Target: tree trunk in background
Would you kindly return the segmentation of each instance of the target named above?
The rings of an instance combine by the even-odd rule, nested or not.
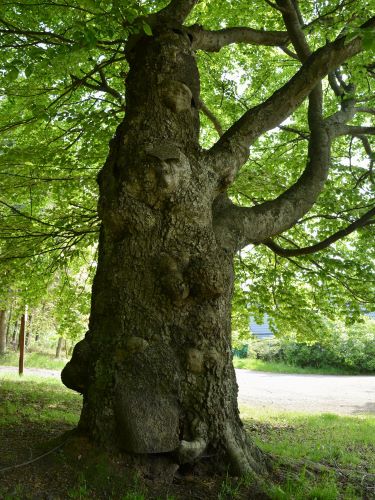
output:
[[[25,344],[26,348],[28,349],[30,345],[32,337],[32,333],[33,317],[31,314],[29,317],[28,315],[28,323],[26,331],[26,335]]]
[[[5,354],[7,347],[7,343],[6,339],[7,339],[6,335],[7,331],[7,321],[6,323],[7,311],[5,310],[0,310],[0,355]]]
[[[19,325],[19,320],[17,319],[14,324],[13,332],[12,337],[12,346],[15,351],[18,347],[18,343]]]
[[[10,340],[10,331],[13,312],[13,303],[11,303],[9,313],[7,322],[6,335],[6,344],[8,347]]]
[[[249,442],[240,419],[237,402],[237,387],[231,352],[231,302],[233,283],[233,252],[227,250],[216,237],[214,229],[213,204],[219,193],[216,175],[205,162],[199,148],[199,76],[189,37],[179,30],[167,30],[158,36],[144,38],[126,51],[131,70],[127,76],[126,115],[111,143],[109,157],[99,176],[100,195],[99,210],[102,222],[97,273],[94,281],[89,332],[75,347],[72,359],[63,370],[62,379],[65,385],[85,394],[80,426],[93,440],[106,448],[144,455],[164,454],[174,463],[192,462],[202,454],[212,455],[223,464],[231,464],[236,472],[265,471],[265,459],[256,446]]]
[[[57,344],[55,358],[58,359],[60,358],[63,345],[63,337],[59,337]]]

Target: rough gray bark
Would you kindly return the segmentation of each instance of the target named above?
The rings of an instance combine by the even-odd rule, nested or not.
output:
[[[161,12],[148,19],[153,28],[153,36],[134,36],[128,41],[126,55],[130,68],[126,83],[126,114],[111,143],[108,159],[98,178],[100,190],[99,212],[102,222],[97,273],[94,281],[89,329],[84,340],[76,345],[72,358],[62,372],[63,383],[85,395],[79,427],[103,447],[142,455],[165,454],[175,463],[191,462],[205,453],[232,465],[236,472],[265,472],[266,458],[246,437],[239,416],[237,401],[237,388],[231,354],[231,302],[233,283],[233,257],[238,248],[250,241],[263,241],[292,224],[310,208],[321,190],[327,175],[330,133],[321,116],[320,79],[345,58],[359,51],[361,42],[356,40],[346,44],[341,40],[308,57],[295,77],[265,103],[247,113],[227,131],[209,152],[202,151],[199,144],[200,81],[194,53],[194,37],[181,25],[196,1],[174,0]],[[248,155],[248,147],[255,138],[287,117],[311,92],[309,103],[310,157],[306,170],[297,184],[276,200],[248,209],[233,206],[224,193]]]
[[[7,311],[5,310],[0,310],[0,355],[5,353],[7,349],[7,341],[6,343],[7,335],[7,326],[6,321]]]

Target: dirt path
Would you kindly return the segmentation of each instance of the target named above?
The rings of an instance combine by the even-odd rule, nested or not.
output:
[[[60,376],[61,370],[55,370],[40,368],[26,368],[25,366],[24,372],[24,376],[30,375],[34,375],[42,377],[49,377],[60,378]],[[18,373],[18,367],[6,366],[0,366],[0,375],[1,377],[1,373]]]
[[[309,413],[334,413],[344,415],[375,414],[375,376],[346,376],[312,375],[279,374],[244,370],[236,370],[237,380],[239,387],[239,401],[241,405],[256,407],[271,408],[288,411],[295,411]],[[35,368],[25,368],[25,374],[59,378],[61,371]],[[19,372],[16,367],[0,366],[0,377],[2,372]]]

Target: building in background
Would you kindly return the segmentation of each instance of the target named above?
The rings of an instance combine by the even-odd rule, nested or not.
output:
[[[260,324],[256,323],[255,319],[252,317],[250,317],[249,324],[250,331],[253,335],[255,337],[260,340],[273,338],[274,334],[271,330],[269,325],[268,316],[269,315],[265,314],[263,319],[263,323]]]

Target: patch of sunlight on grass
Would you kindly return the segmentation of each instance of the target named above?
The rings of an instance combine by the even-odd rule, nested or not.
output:
[[[2,404],[0,406],[0,423],[3,424],[19,423],[20,419],[25,419],[31,422],[38,422],[59,421],[74,425],[78,422],[82,400],[81,396],[65,388],[59,379],[52,378],[38,377],[31,375],[19,377],[18,374],[0,374],[0,391]]]

